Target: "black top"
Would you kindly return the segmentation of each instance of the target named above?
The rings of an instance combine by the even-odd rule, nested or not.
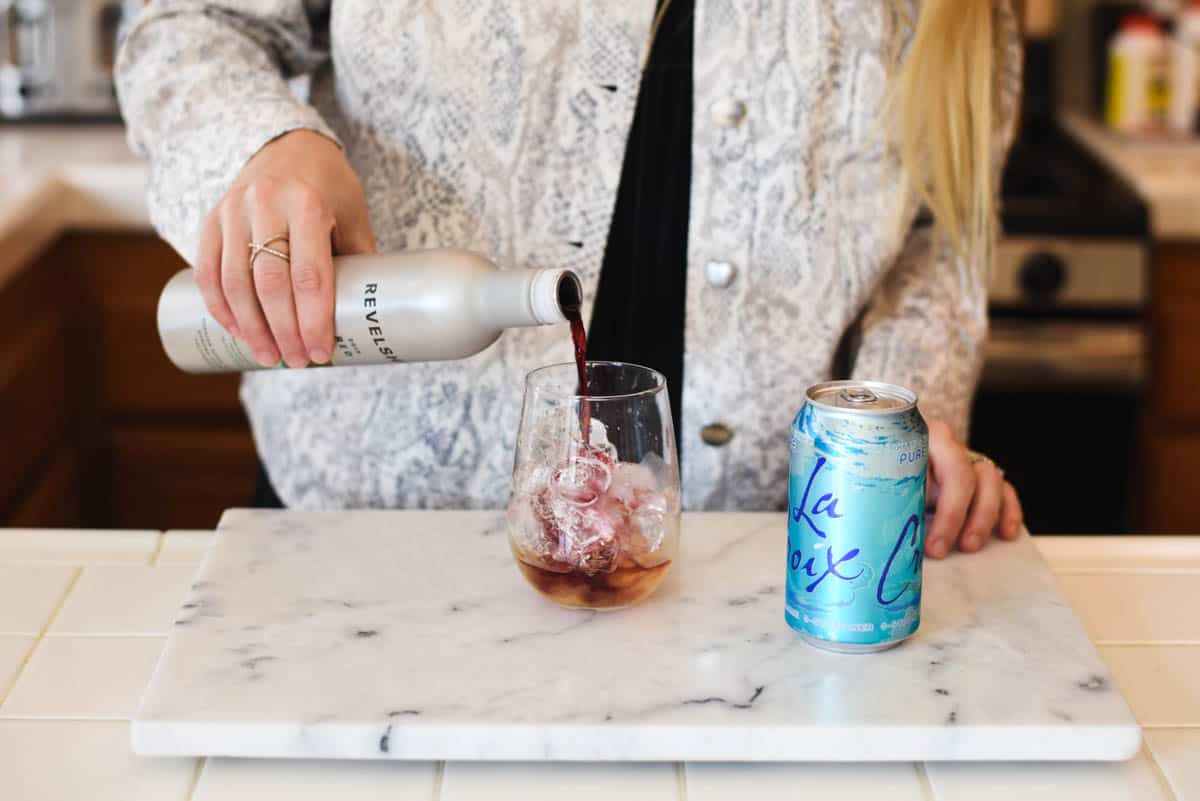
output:
[[[589,335],[588,359],[632,362],[654,368],[666,377],[674,421],[679,422],[682,392],[686,274],[691,170],[692,106],[693,0],[672,0],[661,23],[640,86],[634,118],[627,144],[612,222],[604,256]]]
[[[674,421],[680,421],[682,389],[685,298],[691,163],[693,0],[672,0],[661,23],[640,86],[634,119],[627,143],[614,214],[604,257],[588,342],[588,359],[625,361],[652,367],[666,376]],[[260,461],[252,505],[259,508],[283,508]]]

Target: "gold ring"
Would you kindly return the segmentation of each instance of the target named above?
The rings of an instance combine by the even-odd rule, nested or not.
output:
[[[989,457],[975,451],[968,450],[968,456],[969,462],[972,466],[979,463],[984,462],[994,465],[994,461]]]
[[[270,247],[271,244],[281,241],[286,243],[289,240],[287,234],[277,234],[259,243],[250,242],[248,245],[250,252],[250,264],[252,267],[256,258],[262,253],[267,253],[290,263],[290,258],[289,254],[278,249]]]

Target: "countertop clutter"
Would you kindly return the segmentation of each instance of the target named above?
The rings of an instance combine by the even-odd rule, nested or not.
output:
[[[143,758],[131,755],[129,720],[148,681],[173,620],[214,535],[200,531],[10,530],[0,537],[0,797],[21,801],[140,799],[215,801],[268,797],[470,801],[485,799],[640,799],[670,801],[881,798],[934,801],[1086,798],[1090,801],[1200,801],[1200,619],[1181,610],[1200,608],[1200,537],[1043,537],[1034,539],[1144,728],[1144,747],[1132,761],[1117,763],[698,764],[390,762]]]
[[[1111,131],[1098,122],[1080,113],[1066,112],[1060,117],[1064,127],[1097,158],[1127,182],[1145,201],[1149,209],[1152,235],[1157,239],[1200,239],[1200,144],[1195,141],[1149,141],[1129,139]]]

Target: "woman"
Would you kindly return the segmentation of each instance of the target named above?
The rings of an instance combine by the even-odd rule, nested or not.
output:
[[[779,509],[786,499],[787,431],[807,386],[830,377],[840,351],[851,376],[893,381],[918,390],[931,431],[930,466],[939,503],[927,539],[930,555],[977,549],[994,533],[1015,538],[1022,522],[1016,495],[997,468],[961,445],[987,327],[983,278],[991,255],[996,177],[1016,114],[1017,34],[1010,8],[985,0],[925,0],[919,4],[775,0],[750,6],[713,0],[584,0],[347,2],[343,0],[157,0],[128,35],[118,66],[119,90],[134,147],[150,159],[149,205],[157,228],[191,262],[215,319],[251,344],[262,364],[324,362],[332,349],[332,254],[451,245],[485,252],[509,268],[568,266],[583,278],[591,316],[592,356],[648,363],[667,374],[674,403],[687,508]],[[262,460],[284,503],[301,508],[377,506],[496,507],[505,504],[524,373],[570,357],[569,337],[555,329],[512,331],[486,353],[459,363],[332,371],[295,370],[246,375],[242,391]],[[288,259],[263,253],[251,263],[249,246],[283,234]],[[309,103],[294,98],[286,78],[311,74]],[[938,228],[917,212],[923,199]]]

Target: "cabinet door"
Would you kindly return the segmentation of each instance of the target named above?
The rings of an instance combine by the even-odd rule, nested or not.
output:
[[[111,434],[109,493],[113,527],[125,528],[214,528],[225,508],[247,505],[251,498],[257,461],[252,440],[242,428],[190,427],[185,425],[122,423],[113,427]]]
[[[70,444],[64,444],[53,454],[44,471],[38,474],[34,486],[19,501],[7,524],[14,527],[42,527],[77,528],[85,525],[86,521],[82,515],[81,488],[86,485],[80,471],[81,463],[78,449]]]
[[[122,418],[171,416],[180,420],[217,420],[239,425],[244,419],[238,398],[238,375],[191,375],[178,370],[164,355],[157,331],[156,312],[158,296],[169,278],[188,266],[166,243],[146,234],[75,233],[65,238],[56,249],[55,259],[70,265],[89,312],[85,320],[93,358],[92,379],[110,414]]]
[[[1151,326],[1152,382],[1148,406],[1152,419],[1158,424],[1193,425],[1200,431],[1200,244],[1160,244],[1155,251]]]
[[[0,340],[5,344],[0,350],[0,514],[7,520],[39,486],[43,476],[63,443],[74,439],[75,419],[68,401],[67,378],[67,335],[62,304],[54,289],[54,277],[48,274],[22,274],[0,290]]]
[[[1151,319],[1151,381],[1147,393],[1142,448],[1143,475],[1140,526],[1145,531],[1197,533],[1200,529],[1200,433],[1200,243],[1163,243],[1156,245],[1153,264]]]
[[[90,469],[96,480],[87,507],[94,517],[113,527],[160,528],[212,528],[225,508],[247,505],[252,493],[256,459],[253,443],[238,397],[238,375],[189,375],[177,369],[164,355],[157,332],[156,311],[158,297],[168,278],[188,265],[166,244],[150,234],[74,233],[61,240],[56,258],[71,265],[88,311],[86,323],[94,352],[89,383],[104,410],[96,424],[95,448]]]
[[[166,528],[214,526],[224,508],[246,505],[252,492],[256,458],[251,436],[237,396],[238,376],[190,376],[176,369],[163,354],[156,330],[157,298],[169,276],[186,266],[170,247],[150,234],[72,233],[58,240],[0,289],[0,416],[0,525]]]
[[[1179,533],[1194,534],[1200,531],[1200,432],[1173,431],[1152,431],[1146,436],[1145,463],[1145,479],[1143,493],[1143,530],[1159,533]]]

